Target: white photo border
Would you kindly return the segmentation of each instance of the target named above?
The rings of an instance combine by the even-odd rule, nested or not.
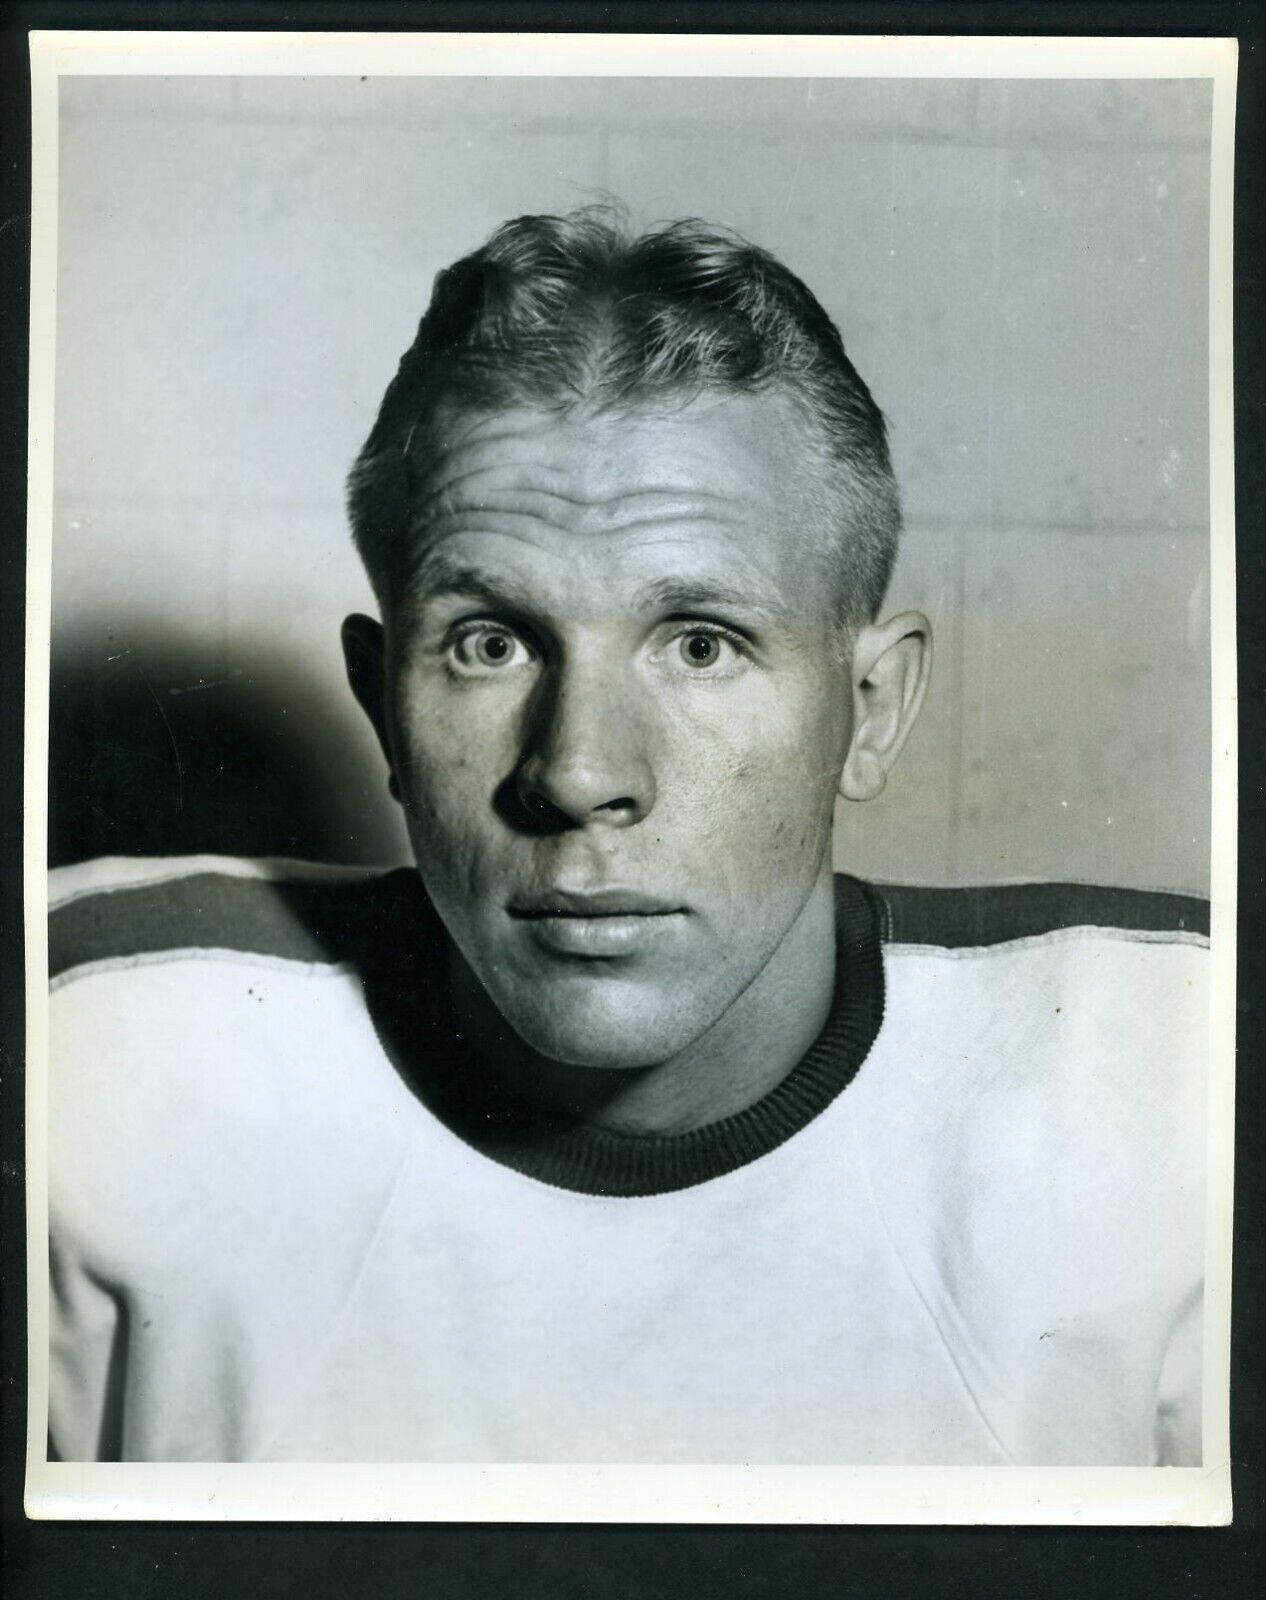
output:
[[[796,1524],[1224,1525],[1231,1520],[1229,1408],[1236,944],[1237,752],[1232,304],[1233,163],[1237,46],[1233,39],[378,33],[32,32],[32,222],[25,787],[25,923],[27,958],[27,1081],[28,1409],[26,1513],[38,1519],[570,1522]],[[58,180],[58,81],[66,75],[654,77],[1203,78],[1214,84],[1210,190],[1210,476],[1213,757],[1211,939],[1213,961],[1203,1386],[1203,1465],[1198,1468],[843,1467],[472,1464],[381,1466],[48,1462],[47,1083],[47,788]]]

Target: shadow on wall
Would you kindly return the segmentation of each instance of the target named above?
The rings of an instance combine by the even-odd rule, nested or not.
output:
[[[354,705],[332,706],[295,661],[246,642],[204,642],[180,637],[148,622],[127,627],[114,618],[109,624],[78,626],[73,641],[54,638],[50,690],[49,854],[52,867],[101,855],[229,854],[375,863],[401,860],[382,764],[356,737]]]

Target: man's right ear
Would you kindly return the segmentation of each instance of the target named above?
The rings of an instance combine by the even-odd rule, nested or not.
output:
[[[389,789],[395,799],[400,799],[398,782],[394,772],[393,757],[387,729],[386,696],[385,633],[379,622],[363,614],[353,614],[345,619],[341,632],[346,672],[353,695],[371,722],[390,768]]]

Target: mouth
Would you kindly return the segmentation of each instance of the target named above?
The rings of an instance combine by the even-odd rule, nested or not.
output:
[[[534,943],[552,954],[593,959],[606,959],[637,954],[649,948],[684,919],[687,910],[678,903],[628,889],[617,888],[591,892],[552,890],[512,901],[506,909],[513,920],[525,925]]]
[[[656,916],[683,912],[685,908],[680,903],[656,897],[631,889],[617,887],[596,891],[574,891],[554,887],[537,894],[518,897],[511,901],[508,908],[511,916],[529,920],[552,917]]]

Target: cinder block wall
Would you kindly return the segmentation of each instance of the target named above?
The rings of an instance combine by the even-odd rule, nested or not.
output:
[[[820,295],[889,418],[909,526],[892,602],[928,609],[938,629],[937,674],[923,720],[884,798],[840,811],[837,861],[866,875],[944,883],[1062,876],[1204,891],[1208,860],[1207,87],[1196,82],[1119,82],[63,79],[54,574],[54,855],[210,848],[393,862],[408,851],[373,742],[343,686],[336,630],[344,612],[373,605],[346,538],[341,483],[441,267],[509,215],[617,196],[646,222],[691,213],[732,224],[778,252]]]

